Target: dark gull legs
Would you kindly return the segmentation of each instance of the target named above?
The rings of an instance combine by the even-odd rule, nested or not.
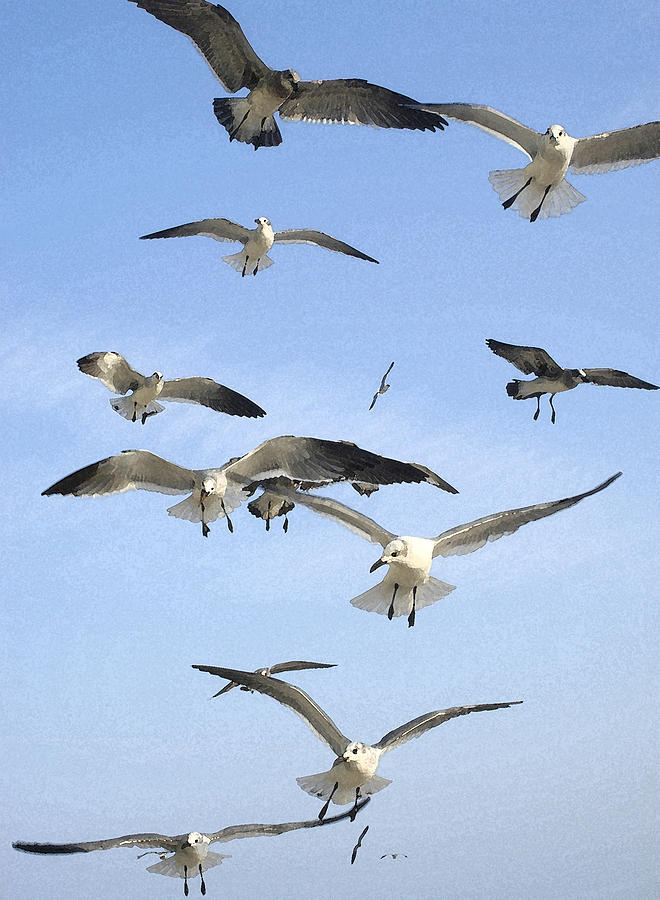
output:
[[[410,627],[414,626],[415,622],[415,606],[416,600],[417,586],[415,585],[412,591],[412,606],[411,611],[408,618],[408,626]]]
[[[556,394],[552,394],[549,400],[552,411],[551,420],[552,424],[555,424],[556,416],[555,409],[553,403],[553,399],[555,395]]]
[[[540,411],[540,396],[542,395],[537,395],[536,400],[537,398],[537,406],[536,413],[535,411],[533,418],[535,422],[538,419]]]
[[[355,800],[354,805],[349,816],[350,822],[354,821],[358,811],[358,803],[360,795],[360,788],[357,786],[355,794]]]
[[[203,876],[203,872],[201,862],[199,865],[199,871],[201,882],[200,888],[202,896],[206,894],[206,887]]]
[[[394,613],[394,606],[396,594],[399,587],[398,583],[394,583],[394,589],[391,602],[388,611],[387,615],[389,620],[391,621],[393,617]]]
[[[507,209],[511,206],[526,187],[528,187],[532,180],[531,176],[526,183],[514,194],[508,199],[502,203],[503,208]]]
[[[338,782],[335,782],[334,786],[327,800],[318,815],[318,819],[322,822],[328,810],[330,802],[335,793],[338,788]]]
[[[221,509],[225,515],[229,531],[233,533],[234,528],[228,513],[227,512],[224,504],[224,500],[221,499],[220,504],[221,502]]]
[[[530,217],[530,222],[535,222],[539,214],[544,201],[545,200],[550,189],[552,185],[547,185],[544,192],[543,197],[540,203],[536,209],[532,213]]]

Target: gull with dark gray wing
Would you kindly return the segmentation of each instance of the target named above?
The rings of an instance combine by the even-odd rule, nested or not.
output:
[[[506,708],[523,702],[518,701],[455,707],[426,713],[389,732],[373,745],[351,740],[344,735],[330,718],[309,695],[296,686],[275,678],[228,668],[194,664],[195,669],[227,679],[269,696],[291,709],[302,719],[320,740],[328,745],[336,757],[331,769],[325,772],[296,778],[301,789],[325,802],[319,814],[319,819],[323,819],[331,802],[340,805],[352,803],[351,818],[355,814],[360,799],[380,791],[392,782],[375,774],[382,755],[450,719],[472,713]]]
[[[278,111],[281,118],[297,121],[367,125],[380,128],[424,130],[442,130],[447,123],[440,115],[416,107],[416,101],[402,94],[357,78],[305,81],[293,69],[273,70],[257,56],[238,23],[224,7],[201,0],[129,0],[166,24],[186,35],[193,42],[225,89],[233,93],[245,88],[250,92],[242,98],[218,98],[214,100],[214,112],[219,122],[228,131],[230,140],[251,144],[255,147],[279,145],[283,139],[273,116]]]
[[[377,260],[343,242],[322,232],[309,229],[292,229],[274,232],[270,221],[265,216],[254,219],[257,229],[250,229],[223,218],[201,220],[142,236],[140,240],[181,237],[198,235],[209,237],[222,242],[239,242],[244,245],[244,249],[235,254],[223,257],[224,261],[243,276],[247,274],[255,275],[260,271],[271,266],[275,261],[266,255],[274,243],[315,245],[333,251],[378,264]]]
[[[555,424],[556,416],[553,401],[555,394],[573,389],[584,382],[599,385],[650,390],[659,390],[658,386],[641,380],[623,371],[607,368],[585,369],[566,369],[559,366],[545,350],[541,348],[508,344],[488,338],[486,343],[493,353],[504,358],[525,374],[535,374],[537,377],[528,381],[514,379],[506,385],[507,394],[514,399],[521,400],[533,398],[537,399],[537,407],[532,419],[537,420],[540,412],[540,397],[548,393],[551,410],[551,422]]]
[[[256,674],[267,676],[289,671],[297,671],[315,668],[324,668],[335,667],[337,664],[332,664],[302,661],[289,661],[262,668],[255,670]],[[240,686],[234,682],[230,682],[212,697],[214,698],[220,696]],[[241,684],[240,689],[244,691],[250,691],[250,689]]]

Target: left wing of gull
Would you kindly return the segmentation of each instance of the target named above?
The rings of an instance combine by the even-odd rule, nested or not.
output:
[[[224,218],[211,218],[181,225],[141,236],[139,240],[145,240],[159,238],[170,238],[190,236],[205,236],[221,242],[237,242],[245,244],[249,240],[250,236],[255,231]]]
[[[262,417],[266,414],[264,410],[248,398],[237,392],[208,378],[200,377],[190,377],[165,381],[162,389],[159,398],[177,402],[189,402],[199,404],[230,415],[249,417]]]
[[[644,381],[628,374],[622,371],[608,368],[598,368],[594,369],[583,369],[579,371],[585,376],[589,382],[598,385],[632,388],[651,390],[658,390],[659,386]]]
[[[42,492],[42,496],[58,494],[81,496],[96,496],[139,489],[170,494],[188,493],[193,490],[195,483],[195,473],[172,463],[146,450],[126,450],[116,455],[88,465],[63,478]]]
[[[578,139],[571,158],[570,167],[581,174],[595,174],[650,162],[660,156],[660,122],[656,121],[629,128]]]
[[[401,745],[414,738],[418,737],[428,730],[453,718],[476,712],[495,710],[521,704],[523,700],[499,703],[457,707],[434,711],[420,716],[386,734],[373,746],[384,753]]]
[[[175,836],[163,835],[155,833],[145,833],[143,834],[134,834],[97,841],[62,843],[47,843],[15,842],[11,845],[16,849],[26,852],[45,854],[67,854],[111,849],[117,847],[144,847],[161,848],[165,850],[175,850],[188,835]]]
[[[256,670],[256,674],[262,674],[265,668],[268,675],[276,674],[288,671],[296,671],[317,668],[324,668],[335,667],[337,664],[331,664],[303,661],[288,661],[271,666]],[[235,682],[231,682],[211,697],[214,698],[224,694],[238,686]]]
[[[346,243],[319,231],[308,229],[290,229],[282,231],[275,232],[274,243],[306,244],[319,246],[329,250],[341,253],[378,264],[377,260],[352,247]]]
[[[299,829],[317,827],[336,822],[351,817],[353,810],[345,812],[328,818],[278,824],[251,824],[231,826],[220,831],[206,835],[211,843],[218,842],[227,842],[233,840],[245,838],[277,835]],[[368,796],[358,804],[357,809],[360,810],[370,801]]]
[[[466,555],[482,547],[488,542],[513,533],[523,525],[553,514],[576,504],[582,500],[603,490],[623,474],[619,472],[593,489],[577,495],[563,499],[496,513],[456,527],[447,531],[435,538],[434,556]]]

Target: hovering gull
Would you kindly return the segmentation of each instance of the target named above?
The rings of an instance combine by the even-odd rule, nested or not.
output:
[[[131,367],[121,354],[112,351],[91,353],[76,361],[81,372],[98,379],[110,390],[120,395],[132,391],[129,397],[111,399],[110,403],[113,409],[126,419],[136,422],[139,418],[144,426],[148,417],[155,415],[164,410],[163,406],[156,401],[157,397],[168,401],[196,403],[230,415],[249,417],[262,417],[266,414],[263,409],[244,396],[208,378],[200,377],[181,378],[165,381],[162,372],[156,371],[150,376],[144,376]]]
[[[256,674],[267,676],[288,671],[302,670],[314,668],[322,668],[335,667],[337,664],[331,664],[301,661],[290,661],[281,663],[268,667],[262,668],[255,670]],[[213,696],[213,698],[217,697],[226,693],[238,686],[235,682],[230,682]],[[250,691],[251,689],[241,684],[240,689],[243,691]]]
[[[325,801],[318,818],[323,820],[331,801],[339,805],[354,803],[351,815],[355,812],[359,799],[383,790],[391,781],[375,774],[381,755],[421,735],[426,731],[455,717],[477,712],[506,708],[524,702],[520,701],[455,707],[424,714],[387,733],[374,746],[349,740],[312,698],[298,687],[278,679],[244,671],[205,665],[192,665],[195,669],[225,678],[267,695],[293,710],[337,756],[329,771],[298,778],[297,783],[306,792]]]
[[[516,147],[532,160],[525,168],[519,169],[490,171],[489,178],[505,209],[512,207],[517,210],[520,216],[533,222],[538,218],[556,217],[569,212],[587,198],[564,179],[569,166],[578,174],[595,174],[648,162],[660,157],[660,122],[652,122],[629,128],[577,139],[570,136],[561,125],[554,124],[541,134],[489,106],[460,103],[448,104],[422,104],[422,109],[472,124]]]
[[[381,860],[387,857],[390,857],[395,860],[400,857],[407,858],[407,854],[403,854],[394,852],[395,853],[390,853],[382,855],[380,858]]]
[[[130,0],[160,20],[189,37],[226,90],[233,93],[247,87],[249,95],[239,98],[215,98],[214,111],[219,122],[228,131],[230,139],[252,144],[256,150],[261,146],[278,146],[283,139],[273,116],[278,110],[281,117],[288,120],[367,125],[382,128],[429,130],[442,129],[448,123],[440,116],[415,107],[415,101],[401,94],[357,78],[310,81],[302,81],[293,69],[273,70],[258,57],[235,19],[224,7],[199,0]]]
[[[257,229],[250,229],[223,218],[201,220],[142,236],[141,240],[160,238],[172,238],[199,235],[226,242],[241,242],[245,248],[236,254],[223,257],[225,262],[244,276],[248,274],[256,275],[256,273],[269,267],[275,262],[266,255],[274,243],[317,245],[324,248],[378,264],[378,261],[345,243],[322,232],[308,229],[292,229],[274,232],[270,221],[265,216],[254,219]]]
[[[394,362],[392,362],[383,376],[379,387],[373,397],[369,410],[373,409],[379,395],[386,393],[389,389],[391,385],[386,382],[387,377],[394,366]]]
[[[56,494],[97,497],[101,495],[140,489],[168,494],[191,494],[186,499],[168,509],[168,514],[194,522],[201,522],[203,536],[209,536],[208,523],[226,516],[229,530],[234,531],[229,515],[251,494],[245,488],[256,481],[276,476],[284,476],[294,482],[301,481],[310,486],[320,486],[339,481],[358,482],[357,490],[365,480],[372,486],[404,482],[428,483],[451,493],[457,493],[456,489],[421,464],[403,462],[371,453],[350,442],[286,435],[267,440],[242,457],[231,459],[219,468],[192,470],[181,467],[145,450],[127,450],[84,467],[63,478],[42,492],[44,496]]]
[[[360,835],[352,851],[351,860],[351,866],[355,862],[358,852],[362,844],[362,840],[366,835],[369,829],[369,824],[363,830]]]
[[[349,811],[323,821],[315,820],[274,824],[251,824],[230,826],[219,831],[211,833],[194,832],[172,836],[154,833],[133,834],[97,841],[58,844],[17,842],[12,843],[13,848],[26,852],[44,854],[68,854],[111,849],[117,847],[148,847],[159,848],[153,852],[160,856],[160,861],[147,868],[149,872],[184,879],[184,895],[189,895],[188,879],[200,876],[200,888],[202,895],[207,894],[203,872],[222,863],[229,855],[209,851],[210,844],[245,838],[278,835],[289,831],[337,822],[350,816]],[[360,805],[360,809],[368,802],[368,798]],[[147,854],[139,854],[138,859]]]
[[[351,604],[361,609],[387,615],[389,619],[408,614],[408,626],[414,626],[416,611],[431,605],[451,592],[456,587],[429,576],[432,562],[436,556],[464,555],[479,549],[488,542],[513,533],[523,525],[553,514],[605,489],[623,473],[619,472],[593,489],[571,497],[492,514],[448,530],[432,539],[397,535],[383,528],[370,518],[330,498],[300,494],[294,491],[287,492],[285,496],[343,525],[360,536],[384,548],[382,555],[369,569],[372,573],[381,566],[388,565],[388,571],[382,582],[351,600]]]
[[[551,420],[554,425],[556,417],[553,399],[557,393],[570,390],[583,383],[651,390],[658,390],[657,386],[641,380],[622,371],[608,368],[586,369],[564,369],[555,362],[544,349],[508,344],[487,338],[486,343],[493,353],[504,358],[525,374],[535,374],[537,378],[527,381],[515,379],[506,385],[507,394],[515,400],[537,398],[537,407],[533,417],[537,421],[540,411],[540,397],[544,394],[550,394]]]

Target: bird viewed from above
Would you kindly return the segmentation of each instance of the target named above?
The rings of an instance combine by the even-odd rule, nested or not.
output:
[[[386,382],[388,376],[394,365],[394,362],[391,362],[387,370],[383,376],[379,387],[374,395],[369,407],[369,411],[374,407],[379,395],[386,393],[389,389],[391,385]]]
[[[278,111],[281,118],[297,121],[367,125],[380,128],[424,130],[442,130],[447,123],[440,115],[415,108],[416,101],[399,93],[357,78],[305,81],[292,69],[273,70],[258,57],[235,19],[224,7],[200,0],[129,0],[170,26],[188,36],[207,62],[225,89],[234,93],[245,87],[249,92],[245,98],[215,98],[214,111],[219,122],[228,131],[230,140],[252,144],[255,150],[262,146],[278,146],[283,140],[273,115]]]
[[[76,361],[81,372],[98,379],[110,390],[117,394],[132,393],[123,399],[114,398],[109,401],[113,409],[123,417],[133,422],[140,420],[143,426],[149,418],[165,409],[156,399],[199,404],[230,415],[245,417],[262,417],[266,415],[265,411],[251,400],[227,387],[205,377],[191,377],[164,381],[163,373],[156,371],[150,376],[145,376],[133,369],[121,354],[112,351],[91,353]]]
[[[283,672],[303,670],[315,668],[326,668],[335,667],[336,664],[300,661],[291,661],[276,664],[272,666],[262,668],[255,670],[255,673],[268,677],[274,674],[278,674]],[[230,682],[212,697],[214,698],[220,696],[239,686],[237,683]],[[251,691],[251,689],[243,685],[239,685],[242,691]]]
[[[309,229],[292,229],[274,232],[270,221],[264,217],[254,219],[257,229],[250,229],[223,218],[201,220],[142,236],[141,240],[160,238],[170,238],[199,235],[209,237],[219,241],[244,243],[244,249],[235,254],[223,257],[224,261],[243,276],[250,274],[254,275],[274,264],[274,260],[266,255],[274,243],[314,245],[378,264],[378,261],[345,243],[321,232]]]
[[[92,497],[138,489],[170,494],[191,494],[188,498],[168,509],[168,514],[194,522],[201,522],[203,537],[209,534],[208,523],[226,517],[229,530],[234,531],[229,514],[250,496],[250,485],[275,476],[310,486],[322,486],[339,481],[350,481],[358,491],[363,492],[361,486],[365,481],[375,489],[381,484],[426,482],[450,493],[457,493],[456,489],[430,470],[420,464],[403,462],[366,451],[351,442],[285,435],[267,440],[243,456],[231,459],[221,467],[197,470],[186,469],[145,450],[127,450],[84,467],[61,479],[42,492],[42,497],[57,494]]]
[[[528,381],[515,379],[506,385],[507,394],[514,399],[519,400],[533,398],[537,399],[537,407],[532,419],[537,420],[540,412],[540,399],[543,394],[550,394],[551,422],[555,424],[556,416],[552,398],[558,393],[572,389],[583,383],[608,386],[654,390],[659,390],[658,386],[644,381],[623,371],[609,368],[581,369],[566,369],[559,366],[543,348],[514,345],[487,338],[486,343],[492,352],[508,361],[525,374],[534,374],[538,377]]]
[[[414,625],[417,610],[431,605],[454,590],[455,586],[434,578],[429,575],[433,559],[437,556],[465,555],[482,547],[488,542],[513,533],[523,525],[551,515],[603,490],[615,481],[623,473],[619,472],[591,490],[571,497],[492,514],[448,530],[434,538],[399,536],[387,530],[363,514],[330,498],[301,494],[294,491],[282,492],[282,497],[292,503],[299,503],[343,525],[360,536],[384,548],[382,555],[370,568],[371,573],[387,564],[388,570],[382,582],[351,600],[352,605],[365,610],[387,615],[389,619],[407,614],[409,628]]]
[[[524,169],[500,170],[491,171],[488,179],[499,196],[505,209],[512,207],[517,210],[520,216],[533,222],[538,218],[556,217],[569,212],[586,198],[564,178],[569,167],[579,174],[596,174],[649,162],[660,157],[660,121],[652,122],[616,131],[580,138],[572,138],[561,125],[554,124],[541,134],[489,106],[460,103],[446,104],[424,104],[419,108],[471,124],[516,147],[532,160]]]
[[[155,833],[132,834],[103,840],[86,842],[54,843],[13,842],[12,846],[18,850],[31,853],[60,855],[111,849],[119,847],[157,848],[139,855],[138,859],[150,852],[154,852],[161,860],[147,868],[148,872],[184,879],[184,895],[189,896],[188,880],[200,875],[200,892],[206,894],[204,872],[220,864],[232,855],[218,853],[208,850],[211,844],[253,837],[273,836],[300,829],[312,828],[337,822],[350,817],[352,810],[324,820],[314,820],[273,824],[252,824],[229,826],[219,831],[208,833],[193,832],[173,836]],[[359,806],[358,812],[370,801],[367,797]]]
[[[354,803],[351,814],[355,814],[360,799],[384,789],[391,781],[375,774],[382,755],[450,719],[472,713],[506,708],[524,702],[520,701],[453,707],[423,714],[389,732],[373,745],[351,740],[341,733],[335,724],[310,696],[298,687],[278,679],[240,670],[204,665],[193,665],[194,669],[224,678],[269,696],[293,710],[309,727],[320,740],[326,743],[337,757],[329,771],[295,779],[301,789],[325,802],[319,814],[320,821],[326,815],[330,802],[340,805]]]

